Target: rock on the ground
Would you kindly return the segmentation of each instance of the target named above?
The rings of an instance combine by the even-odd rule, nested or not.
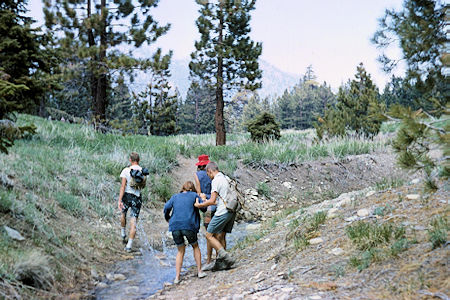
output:
[[[420,196],[419,194],[408,194],[407,196],[406,194],[406,199],[409,200],[417,200],[421,197]]]
[[[113,277],[114,281],[121,281],[126,279],[125,275],[121,274],[115,274]]]
[[[259,229],[261,228],[261,224],[259,223],[251,223],[253,224],[249,224],[246,226],[246,230],[250,231],[254,231]]]
[[[344,250],[340,248],[334,248],[329,252],[332,254],[338,256],[343,254],[344,252]]]
[[[366,193],[366,197],[369,197],[374,195],[375,194],[377,193],[374,191],[368,191],[370,192]]]
[[[353,222],[357,220],[358,220],[358,216],[352,216],[344,219],[346,220],[344,221],[349,222]]]
[[[22,241],[26,239],[17,231],[16,230],[9,227],[5,225],[4,224],[4,228],[9,237],[15,240]]]
[[[103,282],[99,282],[96,286],[98,288],[103,289],[108,287],[108,284],[107,284]]]
[[[420,179],[418,178],[416,178],[412,180],[411,179],[410,184],[416,184],[420,183]]]
[[[361,209],[357,211],[357,215],[360,217],[365,217],[370,215],[370,211],[367,209]]]
[[[323,242],[323,239],[319,237],[320,238],[314,238],[309,240],[309,243],[312,245],[319,244]]]
[[[114,275],[111,273],[107,273],[106,276],[107,280],[112,281],[114,280]]]
[[[339,209],[337,208],[330,208],[332,209],[328,210],[327,215],[328,218],[333,218],[337,216],[337,213]]]
[[[345,196],[337,202],[335,206],[338,207],[343,207],[352,203],[350,202],[352,201],[350,197],[349,196]]]
[[[283,184],[282,185],[287,188],[290,189],[292,189],[292,183],[290,182],[283,182]]]

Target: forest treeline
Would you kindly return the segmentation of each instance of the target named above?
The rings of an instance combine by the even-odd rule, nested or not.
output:
[[[264,112],[272,114],[282,130],[316,128],[318,140],[352,134],[369,138],[377,134],[382,122],[389,119],[405,121],[394,146],[399,153],[404,166],[434,170],[435,164],[425,155],[430,149],[430,143],[448,144],[448,129],[434,126],[443,115],[448,116],[449,85],[447,80],[449,59],[445,29],[449,21],[449,6],[439,1],[405,0],[400,10],[387,10],[379,20],[379,26],[372,38],[373,44],[380,49],[379,63],[388,74],[401,62],[407,67],[404,77],[392,76],[382,91],[375,85],[362,63],[356,66],[355,76],[340,86],[337,92],[315,75],[313,66],[308,67],[297,84],[287,89],[280,96],[262,99],[257,93],[262,83],[258,60],[262,52],[262,43],[254,41],[249,37],[251,13],[255,8],[256,0],[196,1],[199,8],[199,15],[195,22],[201,37],[195,42],[189,66],[191,85],[186,95],[180,95],[176,88],[170,85],[171,51],[164,53],[157,45],[158,39],[170,30],[170,24],[161,24],[151,16],[159,0],[133,0],[115,1],[99,0],[43,0],[44,24],[36,29],[33,25],[35,21],[26,16],[26,0],[5,0],[0,5],[0,110],[1,151],[6,153],[16,138],[35,131],[32,125],[18,127],[14,124],[15,113],[23,112],[61,120],[91,123],[101,132],[115,129],[125,134],[159,135],[164,136],[182,133],[216,133],[216,145],[226,145],[226,132],[246,132],[249,123]],[[130,89],[131,83],[143,72],[150,74],[146,88],[139,92]],[[384,50],[395,43],[400,46],[402,57],[394,59],[387,56]],[[149,50],[145,57],[133,55],[133,51],[145,45]],[[431,136],[433,140],[424,144],[423,140]]]

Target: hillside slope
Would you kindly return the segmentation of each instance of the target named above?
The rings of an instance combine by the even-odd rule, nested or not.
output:
[[[171,297],[199,296],[202,289],[218,295],[231,295],[241,291],[249,297],[279,293],[281,288],[291,296],[301,295],[306,281],[321,278],[341,284],[344,278],[351,280],[377,270],[393,269],[385,264],[407,261],[417,265],[426,257],[439,273],[435,275],[426,267],[405,268],[405,272],[421,283],[397,294],[403,295],[423,289],[430,292],[448,292],[448,282],[439,281],[445,266],[442,258],[447,248],[438,247],[431,252],[427,234],[432,214],[448,217],[448,208],[442,201],[450,198],[444,187],[432,197],[407,200],[405,195],[421,188],[416,185],[400,187],[409,180],[407,175],[396,168],[387,143],[388,135],[382,134],[373,140],[339,139],[321,144],[312,143],[312,132],[283,132],[281,140],[267,144],[253,144],[247,135],[229,134],[230,145],[216,148],[214,135],[188,135],[169,137],[125,136],[118,134],[99,134],[87,125],[71,124],[22,115],[18,119],[19,124],[35,123],[38,134],[16,142],[9,155],[0,154],[0,297],[22,299],[91,298],[95,288],[109,280],[106,276],[118,261],[132,260],[140,253],[125,254],[119,235],[117,201],[120,170],[127,165],[127,155],[132,151],[140,152],[143,165],[150,169],[149,185],[143,192],[144,204],[139,221],[148,236],[137,236],[136,249],[145,247],[148,239],[154,249],[163,249],[161,236],[168,230],[161,212],[162,205],[192,173],[196,156],[206,152],[223,170],[239,178],[249,200],[251,210],[243,218],[248,221],[263,221],[262,225],[234,250],[240,261],[236,269],[212,274],[204,283],[190,278],[177,288],[171,287],[156,295]],[[365,265],[377,252],[366,254],[364,260],[343,232],[348,226],[344,219],[353,215],[360,208],[369,208],[369,219],[384,222],[406,222],[407,248],[402,240],[397,246],[399,258],[387,257],[382,264],[374,263],[360,273],[346,263],[355,254],[354,265]],[[358,196],[323,224],[308,232],[301,232],[302,224],[310,222],[308,207],[312,205],[321,210],[330,209],[339,194],[371,187],[378,193],[368,197]],[[307,240],[320,235],[325,240],[317,246],[308,246]],[[345,254],[336,258],[325,251],[341,247]],[[195,294],[187,288],[186,282],[199,289]],[[337,265],[328,269],[314,261]],[[8,228],[16,230],[23,238],[15,237]],[[349,289],[349,295],[357,295],[358,289]],[[217,288],[210,290],[204,285],[208,282]],[[236,274],[240,279],[233,281],[229,274]],[[418,252],[417,261],[408,254]],[[337,285],[338,295],[346,295]],[[387,279],[386,271],[378,277]],[[388,248],[393,245],[386,244],[378,247]],[[230,289],[232,283],[236,285],[236,290]],[[436,226],[443,226],[443,218]],[[186,277],[194,275],[190,269]],[[417,244],[411,228],[415,230]],[[430,275],[438,279],[431,282]],[[309,287],[308,294],[315,288]]]
[[[341,195],[337,198],[297,210],[288,210],[267,221],[243,242],[233,249],[233,254],[239,259],[236,267],[227,271],[209,272],[206,279],[195,278],[194,270],[190,270],[180,285],[168,286],[150,298],[165,299],[218,299],[224,297],[228,299],[427,299],[434,298],[447,299],[450,292],[448,256],[448,223],[443,222],[449,217],[448,202],[450,194],[442,185],[440,190],[429,198],[421,194],[422,186],[416,182],[401,187],[377,192],[371,188]],[[443,244],[433,244],[440,229],[443,234]],[[349,239],[350,233],[357,231],[362,237],[359,241]],[[375,232],[375,228],[384,228],[383,233],[365,235],[366,231]],[[440,226],[432,220],[440,220]]]

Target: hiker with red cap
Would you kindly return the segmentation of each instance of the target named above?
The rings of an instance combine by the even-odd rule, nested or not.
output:
[[[208,176],[206,172],[206,165],[210,162],[208,155],[203,154],[198,157],[198,162],[196,163],[197,171],[194,175],[194,179],[195,185],[196,190],[199,195],[204,194],[207,200],[211,195],[211,180]],[[209,224],[216,211],[216,205],[208,206],[204,214],[204,224],[206,231]],[[207,239],[207,258],[206,263],[201,270],[210,270],[214,266],[214,262],[211,262],[212,256],[212,252],[213,248]]]

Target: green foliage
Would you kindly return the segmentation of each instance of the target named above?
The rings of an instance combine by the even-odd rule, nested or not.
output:
[[[162,202],[167,202],[173,194],[174,192],[172,185],[172,180],[169,176],[165,175],[161,175],[163,176],[153,176],[151,179],[151,187],[150,185],[152,196],[152,200]]]
[[[200,7],[199,14],[196,24],[201,35],[199,40],[195,42],[195,51],[191,54],[190,71],[193,81],[203,84],[215,90],[216,114],[216,145],[225,145],[226,141],[224,116],[224,90],[234,88],[254,90],[260,86],[261,71],[259,67],[258,59],[262,51],[262,44],[253,42],[250,38],[250,13],[255,7],[255,0],[235,1],[231,0],[219,1],[208,1],[196,0]]]
[[[383,177],[383,178],[375,183],[375,186],[378,191],[383,190],[400,187],[401,186],[404,184],[404,180],[400,178],[389,178]]]
[[[270,198],[272,192],[269,186],[264,182],[258,182],[257,185],[257,190],[258,194],[263,196],[267,198]]]
[[[450,153],[450,137],[449,133],[450,125],[448,118],[450,111],[448,107],[443,110],[445,116],[443,120],[443,127],[435,126],[442,121],[437,119],[428,120],[424,119],[427,114],[420,110],[415,112],[408,108],[404,108],[396,106],[389,112],[395,116],[400,116],[402,122],[398,131],[395,139],[392,143],[393,148],[397,153],[398,164],[403,168],[416,171],[423,170],[426,175],[426,190],[433,191],[437,189],[436,178],[448,178],[450,167],[448,156]],[[432,143],[436,145],[443,151],[443,157],[431,157],[430,152]]]
[[[398,227],[392,224],[386,224],[370,223],[362,221],[358,221],[357,223],[346,228],[347,235],[358,250],[362,251],[350,257],[349,264],[361,271],[362,270],[370,266],[371,262],[380,261],[388,257],[396,257],[402,252],[406,251],[409,247],[410,242],[405,236],[405,227]]]
[[[170,25],[161,26],[150,14],[153,8],[157,6],[159,1],[155,0],[137,2],[129,1],[101,2],[97,4],[93,1],[87,1],[78,0],[66,2],[58,0],[54,2],[46,1],[44,6],[45,24],[47,31],[55,34],[58,38],[58,49],[66,62],[63,81],[65,90],[74,96],[72,99],[79,104],[81,109],[86,109],[86,97],[90,97],[91,116],[104,122],[108,112],[111,116],[117,113],[117,106],[111,110],[107,109],[109,103],[122,105],[127,99],[126,93],[117,94],[112,88],[123,82],[125,76],[133,77],[135,70],[148,70],[152,63],[152,59],[140,59],[124,53],[127,49],[121,46],[126,45],[137,49],[144,44],[150,45],[169,30]],[[63,94],[58,95],[65,98],[58,102],[63,105],[56,108],[63,110],[72,109],[74,104],[66,101],[70,98]],[[115,97],[115,101],[108,101]]]
[[[278,140],[281,137],[279,125],[275,120],[275,116],[267,112],[263,112],[263,113],[257,116],[252,120],[248,121],[246,125],[251,135],[252,141],[259,142],[265,142],[274,139]]]
[[[394,118],[401,119],[402,123],[395,140],[393,146],[398,155],[398,162],[404,168],[414,170],[423,170],[426,175],[426,190],[433,191],[437,189],[436,179],[439,177],[448,178],[450,167],[448,156],[450,147],[448,115],[450,114],[448,103],[449,92],[443,70],[444,49],[446,40],[445,31],[445,14],[448,10],[443,2],[431,0],[422,1],[416,0],[407,0],[403,2],[403,7],[400,11],[388,10],[380,20],[379,29],[374,35],[372,40],[379,48],[386,48],[394,41],[398,41],[401,48],[406,65],[406,75],[400,87],[393,89],[401,98],[410,97],[409,101],[414,100],[414,105],[409,105],[403,101],[397,102],[407,107],[392,105],[388,114]],[[383,53],[379,59],[387,73],[391,72],[396,63]],[[432,145],[438,145],[444,153],[442,158],[433,158],[429,156]],[[442,120],[436,119],[444,114],[442,127],[436,125]]]
[[[168,80],[170,73],[169,68],[172,52],[163,56],[159,48],[152,59],[151,70],[153,73],[152,81],[148,86],[146,90],[138,94],[134,103],[135,117],[140,124],[139,128],[141,133],[152,135],[163,136],[172,135],[179,131],[176,124],[176,116],[178,99],[178,95],[169,95],[170,87]]]
[[[14,195],[13,193],[6,190],[0,189],[0,212],[5,214],[10,212],[13,208],[13,203]]]
[[[214,132],[215,108],[215,99],[214,90],[204,85],[199,84],[195,82],[192,82],[186,96],[186,100],[178,105],[177,119],[177,123],[180,128],[180,133],[190,133],[197,134],[210,133]]]
[[[315,80],[316,78],[312,69],[309,65],[303,78],[299,83],[289,90],[285,90],[282,96],[278,98],[276,102],[275,113],[280,124],[283,129],[293,128],[298,129],[304,129],[313,127],[316,117],[324,114],[325,109],[330,105],[334,104],[335,100],[335,97],[330,87],[325,84],[318,84]]]
[[[78,217],[82,215],[84,211],[84,209],[78,197],[74,196],[74,195],[63,192],[58,192],[55,196],[57,201],[62,208],[63,208],[73,215]]]
[[[360,250],[368,250],[372,248],[376,247],[382,244],[387,244],[392,238],[396,239],[403,238],[406,230],[402,227],[396,227],[391,224],[380,224],[374,223],[374,224],[362,221],[358,221],[357,223],[346,228],[347,235],[355,246]]]
[[[406,61],[406,75],[405,82],[411,83],[414,88],[414,92],[417,96],[413,98],[418,104],[418,106],[429,111],[433,106],[429,98],[436,98],[441,105],[445,105],[448,100],[448,88],[442,71],[443,65],[442,61],[444,45],[446,41],[445,25],[445,2],[433,0],[405,0],[402,9],[396,11],[392,9],[386,10],[385,14],[379,21],[379,28],[373,36],[372,41],[376,46],[382,49],[387,49],[394,42],[399,44],[403,55],[402,59]],[[397,66],[397,61],[390,58],[383,52],[379,58],[385,72],[389,73]]]
[[[2,37],[0,41],[0,153],[8,153],[7,149],[13,145],[15,140],[21,138],[25,132],[34,133],[33,125],[19,127],[14,124],[15,118],[15,112],[19,112],[23,111],[34,112],[45,91],[44,87],[52,87],[52,82],[46,78],[45,72],[48,72],[53,59],[46,57],[44,49],[47,42],[46,37],[38,34],[37,30],[30,28],[33,22],[29,17],[25,17],[26,9],[26,1],[8,1],[0,3],[0,36]]]
[[[289,226],[290,230],[286,237],[286,241],[293,240],[294,248],[301,251],[305,249],[309,245],[309,241],[319,229],[320,225],[324,224],[328,214],[324,211],[320,211],[312,215],[301,217],[300,219],[296,219],[291,222]]]
[[[317,231],[319,228],[319,226],[325,223],[327,217],[327,213],[324,211],[318,211],[320,212],[316,212],[309,221],[308,230],[312,232],[313,231]]]
[[[326,135],[331,136],[345,136],[350,130],[355,132],[357,136],[373,137],[379,132],[382,122],[385,118],[381,115],[384,110],[383,106],[379,101],[379,96],[378,89],[372,81],[370,75],[366,71],[362,63],[357,68],[355,79],[350,82],[348,86],[340,87],[337,97],[337,101],[335,107],[329,106],[325,112],[323,117],[318,117],[319,123],[315,124],[318,138],[321,139]]]
[[[434,249],[446,244],[448,235],[448,230],[449,232],[450,227],[447,220],[447,217],[443,216],[436,216],[431,220],[430,224],[432,228],[432,229],[428,230],[429,240],[432,244],[433,249]]]

